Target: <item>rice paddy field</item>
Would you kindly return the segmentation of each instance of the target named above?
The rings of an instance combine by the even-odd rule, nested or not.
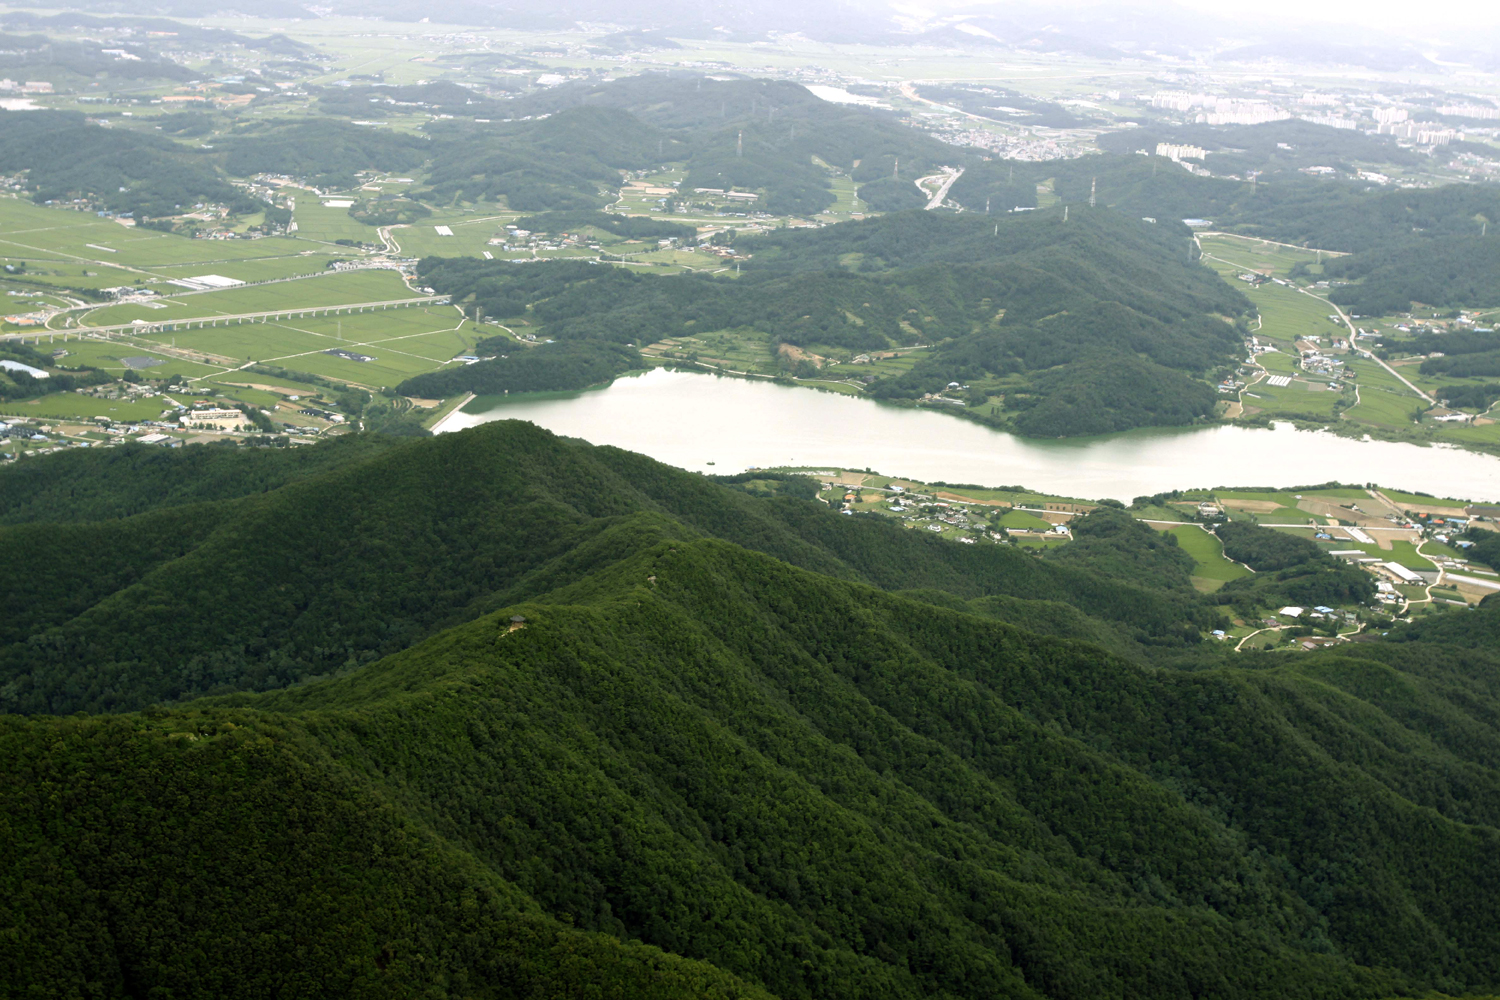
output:
[[[151,334],[146,340],[227,360],[208,375],[251,364],[263,364],[376,389],[390,387],[414,375],[448,366],[454,357],[469,351],[482,336],[452,306],[428,306],[260,323],[251,323]]]
[[[162,295],[147,304],[133,303],[101,306],[81,314],[77,325],[104,326],[143,320],[155,324],[284,309],[319,308],[416,298],[421,294],[410,289],[396,271],[382,269],[351,271],[327,271],[305,278],[205,292],[184,292],[176,295]]]
[[[285,237],[209,240],[129,226],[88,213],[41,206],[16,198],[0,198],[0,262],[26,264],[26,283],[55,284],[83,288],[97,288],[213,273],[248,281],[323,271],[330,259],[356,256],[351,250]]]

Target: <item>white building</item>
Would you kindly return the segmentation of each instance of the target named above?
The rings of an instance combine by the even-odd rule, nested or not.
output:
[[[205,409],[185,412],[180,417],[184,424],[195,427],[213,427],[217,429],[231,429],[252,422],[243,412],[237,409]]]
[[[1424,582],[1420,575],[1397,562],[1385,562],[1382,567],[1404,583],[1411,584],[1420,584]]]
[[[1156,155],[1166,157],[1176,161],[1187,159],[1195,159],[1202,160],[1208,155],[1208,151],[1200,147],[1191,145],[1164,143],[1159,143],[1155,151]]]

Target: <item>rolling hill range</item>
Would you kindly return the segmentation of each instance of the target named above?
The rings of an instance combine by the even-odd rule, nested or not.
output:
[[[1216,398],[1203,376],[1233,361],[1243,338],[1235,322],[1249,309],[1244,296],[1191,260],[1186,228],[1150,225],[1114,212],[1079,209],[1065,222],[1061,210],[994,217],[911,212],[812,230],[788,230],[742,241],[752,257],[740,280],[694,275],[659,277],[577,263],[512,264],[457,258],[429,258],[419,265],[422,279],[458,302],[502,322],[516,317],[560,341],[610,341],[641,346],[665,336],[736,329],[753,331],[773,344],[862,352],[926,347],[909,371],[875,381],[868,390],[878,398],[915,400],[958,382],[971,385],[967,414],[1033,436],[1096,434],[1139,426],[1187,424],[1211,414]],[[486,370],[499,361],[413,379],[400,388],[406,394],[444,395],[480,387]]]
[[[55,706],[136,705],[135,714],[0,719],[0,989],[23,996],[274,995],[733,997],[1368,997],[1492,989],[1500,979],[1495,896],[1500,840],[1500,749],[1495,648],[1437,634],[1288,658],[1191,655],[1192,670],[1037,630],[1065,606],[1104,636],[1149,638],[1140,609],[1151,602],[1190,624],[1203,605],[1173,589],[1166,551],[1138,551],[1133,569],[1070,565],[1001,547],[960,546],[832,513],[796,497],[761,499],[625,452],[559,439],[528,425],[502,423],[431,440],[346,446],[268,469],[128,449],[0,471],[7,580],[70,551],[114,582],[68,621],[39,622],[20,587],[6,597],[31,624],[31,644],[93,659],[33,661],[26,682],[9,673],[6,697],[55,691]],[[183,692],[208,646],[244,650],[210,699],[146,706]],[[27,515],[8,479],[20,472],[56,499],[47,522]],[[150,499],[167,469],[195,484],[178,498]],[[1466,616],[1468,630],[1496,629],[1495,608]],[[110,643],[129,643],[130,663],[97,656]],[[249,663],[251,631],[262,635],[263,667]],[[983,613],[1010,594],[1011,623]],[[109,627],[68,631],[91,614]]]

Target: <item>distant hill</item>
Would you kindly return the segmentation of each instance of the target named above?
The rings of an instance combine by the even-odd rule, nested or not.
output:
[[[149,700],[219,684],[219,697],[118,715],[0,719],[0,917],[6,930],[0,986],[9,995],[156,994],[485,997],[948,998],[1360,999],[1491,992],[1500,982],[1500,749],[1494,644],[1478,644],[1496,610],[1455,613],[1461,635],[1441,629],[1297,656],[1237,656],[1195,641],[1204,599],[1182,583],[1188,560],[1153,529],[1107,509],[1082,520],[1073,556],[1046,560],[1002,546],[962,546],[789,498],[761,499],[622,451],[562,440],[526,424],[504,423],[369,452],[347,443],[322,473],[196,463],[190,447],[170,456],[190,505],[164,505],[126,520],[80,522],[64,488],[50,520],[0,530],[9,632],[38,659],[0,685],[13,707]],[[31,460],[0,475],[78,482],[93,464],[122,495],[147,496],[161,469],[127,450]],[[1055,624],[1149,637],[1152,609],[1177,609],[1155,638],[1175,641],[1178,660],[1147,661],[1029,629]]]
[[[25,187],[37,202],[92,196],[112,210],[134,213],[138,218],[169,216],[198,201],[223,203],[238,211],[256,211],[262,204],[241,192],[219,173],[209,155],[188,149],[162,136],[107,128],[88,123],[80,113],[52,111],[0,112],[0,172],[13,173],[27,172]]]
[[[1312,179],[1295,172],[1296,163],[1382,155],[1376,140],[1300,122],[1161,136],[1211,143],[1243,142],[1243,150],[1209,153],[1210,166],[1237,158],[1270,171],[1256,183],[1190,174],[1163,157],[1132,155],[1108,155],[1043,164],[994,161],[970,166],[951,190],[951,196],[968,210],[981,210],[988,199],[996,208],[1035,205],[1034,185],[1050,178],[1055,195],[1077,206],[1091,197],[1128,215],[1153,218],[1163,223],[1186,218],[1208,219],[1218,229],[1305,246],[1353,253],[1324,267],[1329,278],[1360,281],[1358,285],[1335,290],[1333,299],[1367,315],[1406,311],[1413,301],[1443,307],[1492,305],[1495,299],[1490,290],[1500,285],[1500,271],[1483,235],[1500,217],[1500,189],[1492,185],[1452,184],[1429,188],[1388,188],[1369,183]],[[1154,149],[1154,134],[1146,129],[1115,134],[1104,141],[1117,148]],[[1307,135],[1293,151],[1274,149],[1271,143]]]
[[[1006,382],[1004,415],[976,409],[976,415],[1037,437],[1091,434],[1140,426],[1185,424],[1210,414],[1216,397],[1201,377],[1230,359],[1242,340],[1233,320],[1249,308],[1242,295],[1191,260],[1185,228],[1148,225],[1113,212],[1081,210],[1064,224],[1061,211],[992,217],[914,212],[811,230],[786,230],[738,243],[753,255],[739,280],[692,275],[657,277],[563,261],[518,268],[506,262],[432,258],[420,263],[423,281],[492,318],[523,317],[561,341],[607,341],[644,347],[667,331],[753,329],[777,342],[815,349],[821,344],[865,352],[921,344],[932,347],[908,373],[876,382],[869,390],[879,398],[910,400],[945,389],[950,382]]]
[[[511,116],[556,114],[570,108],[609,108],[618,124],[628,122],[619,112],[634,116],[668,140],[661,158],[686,161],[689,173],[682,187],[767,189],[766,209],[775,213],[813,214],[834,203],[827,172],[813,163],[814,156],[865,185],[898,173],[906,185],[940,165],[966,162],[969,154],[898,123],[889,112],[826,102],[792,81],[722,80],[686,73],[645,73],[606,83],[579,81],[508,101]],[[581,152],[584,147],[575,142],[569,149]]]

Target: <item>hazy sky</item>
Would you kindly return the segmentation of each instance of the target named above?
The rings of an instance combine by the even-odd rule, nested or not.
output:
[[[1477,27],[1491,29],[1500,28],[1500,3],[1495,0],[1429,0],[1419,4],[1406,0],[1258,0],[1254,3],[1238,5],[1218,0],[1128,0],[1121,3],[1101,3],[1097,0],[1047,0],[1051,3],[1078,8],[1097,7],[1156,9],[1190,16],[1193,10],[1246,25],[1265,24],[1267,20],[1298,23],[1319,22],[1356,28],[1374,28],[1384,33],[1419,38],[1441,36],[1462,42],[1465,32]],[[896,0],[900,4],[936,11],[976,7],[974,0]],[[979,0],[979,4],[1005,7],[1010,0]],[[1038,0],[1021,0],[1025,6],[1035,9]],[[1339,41],[1339,35],[1327,35],[1329,41]]]
[[[1407,30],[1419,34],[1429,34],[1433,28],[1445,29],[1444,34],[1459,32],[1470,25],[1500,26],[1500,4],[1490,0],[1432,0],[1419,4],[1398,0],[1258,0],[1255,4],[1238,9],[1244,13],[1259,16],[1322,21],[1353,25],[1365,25],[1391,31]],[[1184,5],[1209,12],[1234,16],[1235,8],[1215,0],[1180,0]]]

